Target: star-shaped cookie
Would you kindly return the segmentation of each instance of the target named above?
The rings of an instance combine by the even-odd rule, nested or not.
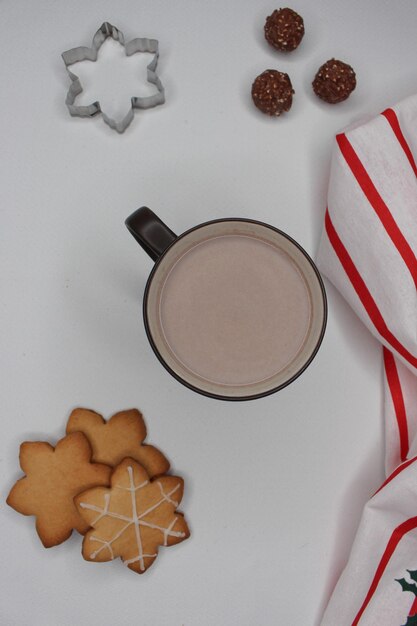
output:
[[[90,489],[74,497],[79,513],[92,528],[84,537],[82,552],[86,560],[98,562],[109,561],[121,556],[125,565],[137,573],[142,573],[147,570],[157,557],[159,546],[168,546],[181,542],[190,535],[184,516],[176,511],[183,496],[183,480],[175,476],[163,476],[150,480],[146,470],[132,459],[126,458],[113,470],[110,488],[99,487]]]
[[[66,433],[82,432],[88,439],[93,451],[93,461],[116,467],[126,456],[132,458],[142,465],[150,477],[152,477],[166,473],[170,466],[164,455],[155,447],[143,443],[146,437],[146,427],[141,413],[136,409],[127,410],[116,413],[107,421],[99,414],[89,409],[77,408],[70,415],[66,429]]]
[[[78,513],[73,500],[75,496],[86,489],[98,485],[108,485],[111,472],[110,466],[91,462],[92,452],[88,439],[80,432],[68,435],[59,441],[55,447],[46,442],[23,442],[20,447],[20,465],[26,476],[18,480],[10,491],[7,502],[15,510],[23,514],[36,516],[36,529],[44,547],[50,547],[60,544],[68,538],[74,528],[83,535],[90,526]]]

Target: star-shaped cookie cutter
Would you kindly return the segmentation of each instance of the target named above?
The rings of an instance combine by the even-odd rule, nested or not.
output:
[[[108,22],[104,22],[94,36],[91,48],[84,46],[73,48],[62,53],[62,57],[71,80],[71,84],[65,101],[71,116],[91,117],[101,112],[104,120],[109,126],[120,133],[124,132],[134,118],[134,109],[146,109],[154,107],[165,102],[165,94],[163,86],[155,71],[157,66],[159,55],[159,45],[157,40],[146,38],[136,38],[125,44],[123,33]],[[153,53],[154,57],[147,67],[147,80],[156,86],[158,91],[154,95],[141,97],[132,97],[130,110],[120,122],[104,114],[98,100],[89,105],[78,105],[74,104],[77,96],[83,91],[80,80],[69,68],[73,64],[85,60],[96,61],[100,47],[109,36],[125,47],[126,56],[130,56],[138,52],[146,52]]]

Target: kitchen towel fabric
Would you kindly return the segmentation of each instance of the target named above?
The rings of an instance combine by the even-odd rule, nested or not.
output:
[[[374,118],[337,135],[333,152],[324,228],[317,261],[320,270],[336,287],[366,326],[382,345],[385,393],[385,452],[386,481],[365,506],[348,562],[338,582],[322,619],[321,626],[417,626],[417,164],[417,96],[412,96]]]

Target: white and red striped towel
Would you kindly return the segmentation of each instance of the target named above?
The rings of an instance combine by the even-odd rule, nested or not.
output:
[[[375,118],[337,136],[333,155],[324,230],[318,256],[318,265],[323,274],[333,283],[371,332],[381,342],[385,376],[386,481],[366,505],[348,563],[335,589],[322,621],[323,626],[397,626],[417,624],[417,311],[417,96],[413,96]]]

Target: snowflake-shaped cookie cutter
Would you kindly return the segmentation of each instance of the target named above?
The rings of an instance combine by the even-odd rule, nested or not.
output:
[[[156,39],[142,38],[136,38],[125,44],[123,33],[108,22],[104,22],[94,35],[91,48],[84,46],[73,48],[62,53],[63,60],[71,80],[71,84],[65,101],[71,116],[91,117],[101,112],[104,120],[110,127],[120,133],[124,132],[134,118],[134,109],[146,109],[154,107],[165,102],[165,95],[164,88],[156,73],[156,69],[159,56],[159,44]],[[125,47],[126,56],[130,56],[138,52],[147,52],[155,55],[147,67],[147,80],[156,86],[158,91],[150,96],[139,97],[135,96],[131,98],[131,107],[125,117],[120,121],[111,118],[102,111],[99,100],[89,105],[75,105],[75,99],[83,91],[80,80],[69,68],[72,64],[86,60],[96,61],[100,47],[109,36]]]

